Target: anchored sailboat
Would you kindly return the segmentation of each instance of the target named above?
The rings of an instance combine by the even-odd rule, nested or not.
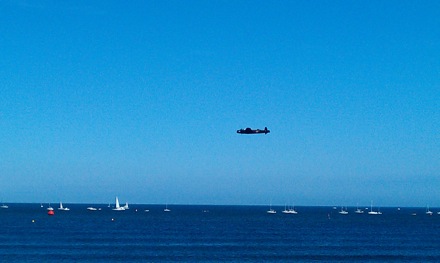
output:
[[[67,211],[71,210],[70,209],[66,207],[63,207],[62,202],[60,202],[60,206],[59,206],[58,210]]]
[[[355,211],[356,214],[362,214],[365,212],[363,210],[359,209],[358,205],[357,204],[357,209]]]
[[[341,211],[339,211],[339,214],[347,215],[348,213],[348,212],[346,209],[345,211],[343,207],[341,207]]]
[[[368,214],[373,215],[378,215],[383,214],[379,211],[373,211],[372,207],[373,203],[373,201],[371,201],[371,208],[369,212],[368,213]]]
[[[433,213],[434,212],[430,211],[429,206],[428,204],[426,211],[427,216],[428,215],[432,215]]]
[[[272,209],[272,204],[270,204],[270,209],[266,212],[269,214],[276,214],[276,210]]]

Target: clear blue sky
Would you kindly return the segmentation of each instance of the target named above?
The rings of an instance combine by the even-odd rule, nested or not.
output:
[[[138,203],[201,204],[250,204],[343,205],[370,204],[370,199],[380,206],[440,206],[440,1],[208,1],[4,1],[0,2],[0,199],[6,202],[112,202],[117,194],[121,202]],[[238,135],[235,130],[248,127],[261,128],[267,126],[272,132],[267,135]]]

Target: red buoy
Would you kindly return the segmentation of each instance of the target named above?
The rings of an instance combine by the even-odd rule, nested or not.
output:
[[[50,216],[54,215],[54,211],[53,210],[49,210],[51,211],[48,211],[48,215],[50,215]]]

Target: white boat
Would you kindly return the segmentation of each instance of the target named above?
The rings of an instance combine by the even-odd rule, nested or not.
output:
[[[2,204],[0,207],[0,208],[5,209],[9,208],[8,205]]]
[[[115,208],[111,209],[115,211],[124,211],[125,209],[125,208],[120,206],[119,201],[117,196],[115,199]]]
[[[343,209],[345,208],[341,207],[341,211],[339,211],[339,214],[347,215],[348,213],[349,212]]]
[[[166,209],[165,207],[164,212],[170,212],[172,210],[168,209],[167,204],[166,205]]]
[[[428,215],[432,215],[433,213],[433,212],[429,210],[429,206],[427,206],[426,214]]]
[[[126,210],[130,209],[129,208],[128,203],[127,201],[123,208]]]
[[[294,205],[288,209],[288,213],[291,214],[298,214],[298,212],[294,209]]]
[[[363,210],[359,209],[358,205],[357,204],[357,209],[355,211],[356,214],[362,214],[365,212]]]
[[[381,212],[377,211],[373,211],[372,206],[373,202],[371,200],[371,208],[369,212],[367,213],[370,215],[378,215],[383,214]]]
[[[47,208],[48,211],[53,211],[54,210],[49,203],[49,206]]]
[[[91,207],[87,207],[87,210],[92,211],[96,211],[97,209],[98,208]]]
[[[276,210],[272,209],[272,207],[270,204],[270,209],[266,212],[269,214],[276,214]]]
[[[70,209],[66,207],[63,207],[62,202],[60,202],[60,206],[59,206],[58,210],[67,211],[71,210]]]
[[[298,212],[293,208],[295,207],[293,207],[289,209],[289,214],[298,214]]]
[[[282,213],[287,214],[296,214],[299,212],[295,211],[294,206],[290,207],[285,206],[285,208],[282,212]]]
[[[356,215],[357,214],[363,214],[364,212],[364,211],[358,208],[355,210]]]

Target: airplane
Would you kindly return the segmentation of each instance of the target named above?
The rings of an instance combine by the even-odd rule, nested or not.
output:
[[[263,134],[263,133],[265,134],[270,133],[270,129],[269,131],[267,128],[266,126],[264,130],[262,130],[258,129],[254,130],[250,128],[243,129],[237,130],[237,133],[242,134]]]

